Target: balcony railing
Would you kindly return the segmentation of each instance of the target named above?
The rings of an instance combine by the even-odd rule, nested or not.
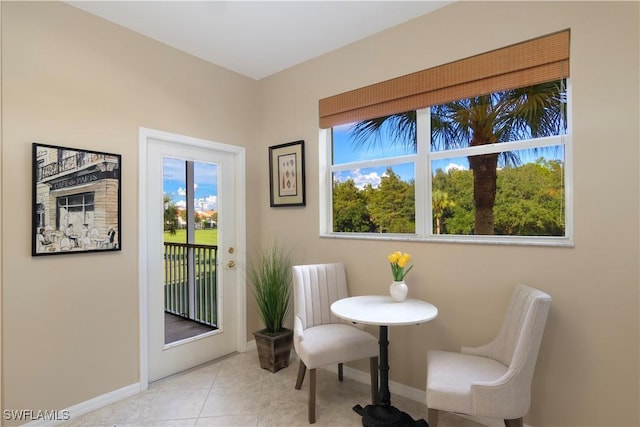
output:
[[[38,172],[38,181],[41,181],[56,175],[71,171],[77,171],[89,167],[89,166],[104,163],[105,167],[102,169],[112,170],[118,162],[117,158],[111,155],[98,153],[84,152],[76,152],[76,153],[60,159],[54,162],[39,167]]]
[[[194,321],[217,327],[217,276],[216,272],[217,258],[217,246],[190,244],[170,243],[164,242],[164,289],[165,311]]]

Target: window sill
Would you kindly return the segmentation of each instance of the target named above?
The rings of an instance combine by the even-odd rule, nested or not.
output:
[[[401,241],[410,241],[436,243],[477,244],[522,246],[537,246],[560,247],[575,247],[574,243],[572,239],[568,237],[523,237],[501,236],[473,236],[451,235],[427,236],[420,236],[413,234],[394,234],[380,233],[376,234],[362,233],[320,233],[319,238],[360,240]]]

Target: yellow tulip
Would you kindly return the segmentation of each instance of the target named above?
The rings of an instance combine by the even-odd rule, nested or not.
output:
[[[411,256],[407,253],[403,253],[400,251],[395,251],[388,255],[388,259],[391,265],[391,269],[394,280],[403,280],[405,275],[413,268],[413,265],[409,266],[405,272],[404,270],[411,258]]]

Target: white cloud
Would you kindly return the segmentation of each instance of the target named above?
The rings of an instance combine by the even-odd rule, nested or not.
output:
[[[185,196],[186,194],[186,189],[181,187],[180,186],[177,190],[178,195],[181,196]],[[194,183],[194,194],[198,187],[198,184],[196,183]]]
[[[205,202],[206,210],[217,210],[217,196],[211,195],[205,198]]]
[[[467,168],[461,165],[453,163],[449,163],[445,168],[445,170],[447,173],[452,170],[466,170]]]
[[[217,210],[217,196],[213,195],[208,196],[203,198],[199,198],[194,200],[194,208],[196,212],[202,211],[206,211]],[[180,200],[175,202],[175,206],[179,209],[186,209],[186,205],[187,205],[185,200]]]
[[[206,197],[194,200],[195,208],[196,211],[204,211],[217,210],[217,196],[213,195],[210,195]]]
[[[367,185],[371,184],[370,185],[375,188],[379,186],[381,181],[381,176],[376,172],[372,172],[367,174],[363,174],[360,169],[355,169],[351,176],[357,188],[362,189]]]

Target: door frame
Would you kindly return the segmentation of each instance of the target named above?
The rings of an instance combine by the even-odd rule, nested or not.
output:
[[[245,352],[247,347],[246,332],[246,287],[242,279],[244,277],[243,270],[246,260],[246,152],[245,148],[187,136],[147,128],[139,127],[138,209],[139,285],[139,368],[140,388],[145,391],[148,387],[149,352],[148,335],[149,321],[147,269],[148,256],[146,244],[149,231],[146,220],[148,207],[143,196],[147,187],[147,175],[148,169],[147,156],[149,140],[153,139],[176,144],[183,144],[201,148],[208,148],[232,154],[234,158],[236,190],[235,204],[236,216],[236,252],[234,256],[237,261],[238,273],[234,284],[236,305],[234,318],[229,320],[236,324],[235,350],[239,352]]]

